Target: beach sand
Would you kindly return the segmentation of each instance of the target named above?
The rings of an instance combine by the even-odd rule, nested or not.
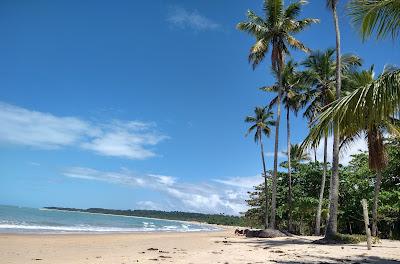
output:
[[[371,251],[367,250],[365,243],[354,245],[335,245],[331,246],[310,244],[317,237],[298,237],[267,239],[247,238],[234,235],[232,227],[221,231],[216,232],[188,233],[147,233],[125,234],[77,234],[55,235],[34,235],[4,234],[0,235],[0,263],[5,264],[23,263],[50,264],[67,263],[75,264],[110,263],[114,264],[145,263],[235,263],[364,263],[400,263],[400,241],[381,240],[381,243],[374,246]]]

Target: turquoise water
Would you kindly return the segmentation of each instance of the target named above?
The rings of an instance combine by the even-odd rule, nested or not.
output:
[[[50,210],[11,206],[6,206],[0,205],[0,233],[84,233],[88,232],[95,233],[105,233],[112,232],[116,233],[137,232],[152,232],[156,231],[171,232],[209,231],[218,230],[215,228],[205,224],[194,224],[186,222],[165,220],[137,217],[97,214],[78,212],[73,212]]]

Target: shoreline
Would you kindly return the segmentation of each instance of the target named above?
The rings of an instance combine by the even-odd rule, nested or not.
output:
[[[166,221],[179,222],[184,223],[201,224],[208,225],[212,225],[214,224],[209,224],[205,222],[192,221],[178,220],[169,219],[157,218],[146,217],[138,216],[121,215],[115,214],[97,213],[78,211],[73,211],[57,209],[40,208],[36,208],[39,210],[48,211],[56,211],[74,213],[92,214],[97,215],[111,216],[120,217],[128,217],[135,218],[148,219],[152,219]]]
[[[172,233],[176,234],[199,233],[210,233],[223,232],[236,227],[226,226],[218,226],[218,229],[212,230],[200,230],[178,231],[174,230],[168,231],[162,230],[140,231],[120,231],[122,232],[114,231],[92,231],[72,232],[74,231],[68,232],[0,232],[0,236],[6,235],[11,236],[15,235],[18,236],[36,236],[34,235],[43,236],[47,236],[45,235],[54,236],[60,236],[67,235],[65,236],[75,235],[82,236],[89,235],[111,235],[109,236],[116,235],[124,235],[147,234],[162,234],[167,233],[165,234]],[[211,224],[206,224],[209,225]]]

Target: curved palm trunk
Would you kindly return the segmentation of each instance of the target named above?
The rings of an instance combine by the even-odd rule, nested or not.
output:
[[[260,146],[261,148],[261,154],[263,166],[264,185],[265,201],[265,221],[264,225],[266,230],[268,227],[268,189],[267,178],[265,161],[264,154],[264,150],[261,132],[259,135]]]
[[[326,230],[325,237],[327,239],[336,237],[337,232],[337,223],[338,207],[339,185],[339,146],[340,142],[339,127],[339,122],[334,120],[333,154],[332,167],[332,172],[330,184],[330,200],[329,217]],[[341,87],[341,62],[340,39],[340,34],[339,23],[337,14],[336,5],[332,9],[333,14],[336,36],[336,99],[340,99]]]
[[[327,138],[325,135],[324,140],[324,156],[323,173],[320,190],[318,206],[317,211],[316,220],[315,235],[319,236],[320,234],[320,229],[321,215],[323,199],[325,188],[326,181],[327,167]]]
[[[291,167],[291,145],[290,126],[290,111],[288,105],[287,108],[286,106],[287,114],[286,118],[287,120],[287,146],[288,166],[288,229],[290,233],[292,230],[292,186]]]
[[[274,168],[272,180],[272,187],[271,208],[271,212],[270,227],[275,230],[276,224],[275,220],[276,218],[276,202],[277,180],[278,158],[279,136],[280,117],[281,115],[281,95],[282,79],[282,75],[281,71],[282,67],[279,67],[278,74],[280,91],[278,92],[278,96],[276,104],[277,104],[277,117],[275,127],[276,127],[275,136],[274,157]]]
[[[382,179],[382,175],[381,171],[377,171],[376,181],[375,183],[374,190],[374,194],[372,212],[372,234],[373,236],[377,236],[378,234],[378,230],[377,226],[378,220],[377,214],[378,216],[378,206],[379,196]]]

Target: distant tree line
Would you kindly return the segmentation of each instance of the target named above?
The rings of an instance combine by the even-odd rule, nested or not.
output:
[[[45,207],[45,209],[58,210],[78,212],[95,213],[129,216],[141,217],[156,218],[169,220],[190,221],[202,222],[204,223],[221,225],[238,226],[244,226],[245,222],[243,217],[227,215],[223,214],[210,214],[194,213],[175,211],[169,211],[147,210],[121,210],[98,208],[81,209],[75,208],[51,207]]]

